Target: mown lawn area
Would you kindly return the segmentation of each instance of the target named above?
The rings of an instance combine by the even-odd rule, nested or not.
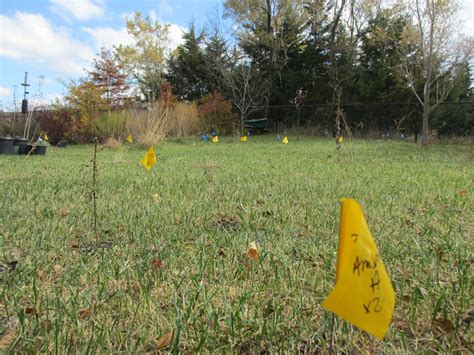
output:
[[[157,341],[171,331],[174,335],[167,350],[178,352],[312,352],[319,349],[341,352],[381,352],[468,351],[473,349],[473,256],[474,215],[473,192],[474,162],[472,145],[432,145],[425,149],[408,142],[356,140],[337,152],[332,139],[306,139],[284,145],[269,137],[252,137],[248,143],[239,143],[237,138],[221,137],[217,144],[188,140],[167,142],[155,147],[158,162],[149,173],[139,162],[147,150],[128,144],[117,150],[100,148],[97,155],[99,244],[94,237],[91,194],[93,145],[49,149],[46,156],[0,156],[0,263],[0,329],[4,350],[63,354],[69,352],[141,352],[157,350]],[[391,326],[384,341],[379,341],[322,309],[321,304],[334,285],[339,217],[339,199],[351,196],[360,203],[395,289],[397,301]],[[248,243],[256,241],[261,255],[257,262],[246,256]]]

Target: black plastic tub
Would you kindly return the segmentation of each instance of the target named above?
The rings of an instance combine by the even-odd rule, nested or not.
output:
[[[13,150],[13,145],[14,139],[10,137],[0,137],[0,154],[13,154],[14,148]]]
[[[46,146],[42,146],[38,145],[33,149],[33,145],[27,144],[28,145],[23,145],[19,146],[19,154],[24,155],[29,155],[27,154],[34,155],[46,155]],[[30,152],[31,150],[31,154]]]
[[[45,146],[41,146],[43,145],[39,146],[38,144],[33,152],[33,154],[40,155],[46,155],[46,149],[47,147]]]
[[[19,154],[20,146],[28,145],[28,139],[16,137],[13,142],[13,154]]]
[[[19,147],[19,154],[22,155],[28,155],[32,148],[32,145],[28,144],[25,145],[21,145],[17,147]],[[34,152],[30,153],[33,154],[33,153]]]

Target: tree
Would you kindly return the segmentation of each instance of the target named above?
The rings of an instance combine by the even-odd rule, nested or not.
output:
[[[229,68],[230,64],[229,61],[229,57],[227,54],[227,46],[218,29],[215,29],[213,34],[209,37],[205,38],[204,60],[207,80],[206,81],[210,92],[218,91],[222,91],[222,68]]]
[[[459,28],[456,23],[460,6],[456,1],[448,0],[407,0],[407,9],[414,17],[414,25],[406,27],[404,42],[400,47],[398,51],[406,82],[409,87],[422,107],[422,134],[421,141],[424,146],[428,141],[430,116],[440,103],[444,102],[449,96],[456,84],[463,76],[465,63],[473,51],[473,43],[472,38],[465,38],[455,29]],[[417,91],[417,80],[421,80],[422,92]],[[421,78],[416,74],[421,73]]]
[[[238,35],[241,47],[258,67],[260,72],[265,76],[265,85],[263,89],[265,93],[265,117],[268,117],[270,104],[275,80],[280,79],[280,73],[287,63],[287,52],[289,47],[299,40],[299,35],[304,34],[307,22],[303,8],[304,1],[300,0],[226,0],[224,4],[226,17],[233,17],[240,28]],[[291,33],[287,29],[292,29]]]
[[[160,25],[157,21],[152,22],[148,16],[144,18],[137,11],[132,18],[126,21],[128,34],[132,37],[133,43],[125,46],[121,45],[115,48],[115,55],[119,63],[128,75],[137,85],[141,98],[148,102],[152,102],[158,99],[165,66],[166,46],[168,39],[169,25]]]
[[[110,108],[115,108],[123,104],[123,101],[129,86],[125,83],[126,76],[121,69],[110,50],[105,48],[101,48],[101,51],[97,58],[93,59],[93,68],[89,73],[90,80],[98,87],[104,91],[105,98]]]
[[[384,103],[409,102],[412,97],[412,93],[399,79],[400,60],[397,54],[397,50],[403,37],[403,33],[406,27],[410,22],[410,18],[397,14],[390,9],[384,9],[369,20],[368,24],[362,31],[361,36],[357,88],[356,93],[359,101],[370,104],[381,103],[365,111],[361,120],[367,129],[387,130],[395,123],[398,129],[405,128],[409,118],[415,115],[412,105],[391,105],[388,111]]]
[[[211,92],[207,81],[208,77],[205,64],[205,55],[201,46],[204,39],[204,34],[196,35],[194,23],[192,23],[188,31],[183,36],[184,44],[177,47],[169,62],[169,69],[167,79],[172,85],[174,93],[179,99],[191,101],[201,98]]]
[[[66,102],[68,103],[72,111],[72,126],[70,130],[70,136],[79,142],[87,142],[95,135],[96,121],[100,114],[107,109],[107,102],[104,97],[104,90],[96,85],[90,80],[81,80],[77,82],[72,81],[68,86],[69,93],[65,97]]]
[[[264,98],[265,94],[265,90],[263,90],[265,83],[260,73],[253,62],[248,59],[242,52],[235,48],[229,55],[227,60],[219,63],[216,63],[221,75],[221,86],[226,96],[230,98],[233,105],[239,114],[240,128],[240,135],[244,135],[244,121],[250,113],[258,109]]]

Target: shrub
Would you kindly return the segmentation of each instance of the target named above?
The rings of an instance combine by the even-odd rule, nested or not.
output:
[[[207,132],[211,130],[215,130],[222,134],[228,134],[232,133],[233,127],[232,120],[233,122],[233,116],[231,110],[231,105],[219,92],[214,92],[214,93],[205,97],[202,103],[199,107],[199,112],[201,120],[201,132]]]
[[[148,109],[134,108],[128,111],[129,119],[127,122],[127,132],[132,135],[137,142],[143,146],[150,146],[158,143],[169,134],[173,127],[173,116],[170,109],[161,102],[157,102],[150,105]]]
[[[53,142],[58,141],[64,139],[69,139],[73,138],[71,130],[73,119],[71,110],[67,107],[58,103],[56,103],[47,108],[43,109],[36,112],[36,120],[39,125],[40,130],[48,133],[49,139]]]
[[[97,136],[101,141],[105,141],[111,138],[116,140],[120,140],[124,136],[125,132],[125,128],[127,115],[125,111],[110,111],[100,115],[96,122],[96,129],[95,129]]]
[[[170,132],[173,136],[182,137],[196,135],[200,133],[201,126],[200,117],[197,105],[194,101],[190,103],[177,103],[173,110],[173,114],[175,118],[174,122],[174,126],[172,132]]]

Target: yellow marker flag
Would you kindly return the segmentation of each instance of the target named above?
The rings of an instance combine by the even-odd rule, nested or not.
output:
[[[247,142],[248,138],[245,134],[244,136],[241,136],[240,139],[241,142]]]
[[[48,141],[48,137],[46,133],[44,135],[44,140],[47,141]]]
[[[149,172],[151,168],[156,162],[156,158],[154,152],[153,146],[149,148],[149,149],[141,161],[141,165],[142,163]]]
[[[217,135],[213,137],[212,140],[213,143],[218,143],[218,136]]]
[[[323,303],[323,307],[378,338],[383,339],[390,324],[395,304],[395,294],[391,283],[372,237],[360,206],[354,199],[342,199],[341,204],[341,217],[339,235],[339,240],[335,287]]]
[[[288,144],[289,141],[288,140],[287,136],[285,136],[282,141],[283,144]]]
[[[341,136],[343,135],[339,136],[338,141],[340,143],[344,142],[343,141],[343,136]]]
[[[131,135],[128,135],[127,139],[128,143],[132,143],[133,141],[133,139]]]

